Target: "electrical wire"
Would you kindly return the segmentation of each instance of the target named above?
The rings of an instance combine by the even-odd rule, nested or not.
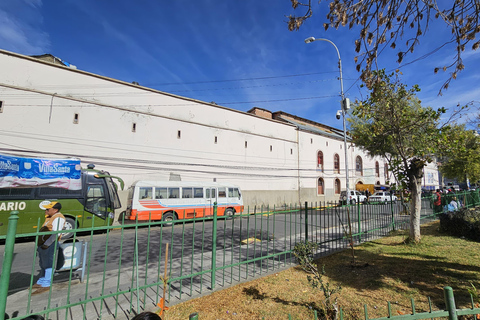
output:
[[[62,143],[66,144],[70,147],[83,147],[99,149],[103,152],[108,151],[108,153],[116,152],[138,154],[142,154],[153,157],[172,157],[172,153],[180,153],[184,151],[183,149],[168,148],[149,145],[147,146],[139,146],[138,144],[116,143],[106,140],[104,141],[96,139],[94,144],[91,143],[91,139],[83,139],[79,137],[70,138],[37,133],[31,135],[24,133],[0,130],[0,135],[19,138],[29,139],[35,141],[45,141],[49,142],[55,139],[58,143]],[[255,154],[254,159],[264,159],[268,164],[268,166],[249,166],[215,165],[202,165],[205,166],[213,166],[219,168],[239,169],[244,170],[250,169],[255,170],[299,170],[297,167],[296,159],[282,159],[283,167],[275,167],[274,161],[277,157],[263,157]],[[182,159],[205,162],[211,162],[216,160],[222,163],[239,163],[239,161],[245,161],[245,155],[234,155],[230,154],[229,157],[238,157],[242,160],[233,160],[218,158],[226,153],[222,152],[198,151],[189,150],[189,153],[198,153],[203,156],[189,156],[181,155]],[[104,159],[135,162],[146,162],[167,165],[198,165],[194,162],[167,162],[169,161],[157,162],[147,160],[123,158],[104,158]],[[318,172],[319,168],[313,169],[300,169],[300,170],[313,171]],[[142,151],[137,148],[142,147],[148,148],[148,151]],[[334,174],[333,169],[331,173],[327,169],[324,174]],[[120,146],[124,146],[124,148],[111,146],[116,144]],[[258,165],[265,164],[265,162],[256,162]],[[157,152],[156,149],[165,150],[164,152]],[[254,162],[247,160],[249,164],[256,164]],[[290,169],[288,162],[291,162],[292,167]],[[1,141],[0,144],[9,145]],[[89,155],[83,155],[80,157],[85,157]],[[373,168],[363,168],[369,170]]]

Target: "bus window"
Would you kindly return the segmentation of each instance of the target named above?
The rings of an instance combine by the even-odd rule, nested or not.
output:
[[[33,198],[32,196],[34,188],[0,188],[0,197],[3,199],[29,199]]]
[[[216,198],[216,189],[212,188],[207,188],[206,191],[206,197],[207,199]]]
[[[82,195],[82,190],[70,190],[62,188],[50,187],[40,187],[35,189],[39,198],[48,199],[57,199],[77,197],[81,197]]]
[[[155,199],[164,199],[168,198],[167,195],[167,188],[162,188],[156,187],[155,190]]]
[[[105,217],[107,213],[107,210],[104,190],[103,185],[89,185],[87,192],[87,198],[85,208],[85,210],[98,215]]]
[[[240,199],[240,194],[238,188],[229,188],[228,190],[228,194],[231,198],[235,197],[239,199]]]
[[[194,198],[203,198],[203,188],[194,188]]]
[[[179,188],[168,188],[169,198],[179,198]]]
[[[152,188],[150,187],[140,187],[139,194],[139,199],[152,199]]]
[[[187,187],[183,187],[182,190],[182,198],[193,198],[193,188]]]
[[[91,198],[95,198],[104,197],[104,193],[103,186],[99,185],[95,185],[93,186],[89,186],[88,188],[87,197]]]
[[[221,198],[225,198],[226,196],[226,188],[224,187],[219,187],[218,190],[218,197]]]

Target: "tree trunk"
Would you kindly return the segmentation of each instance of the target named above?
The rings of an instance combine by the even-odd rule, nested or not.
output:
[[[421,203],[421,184],[423,176],[423,168],[425,164],[424,160],[416,159],[411,159],[410,165],[408,169],[409,185],[411,193],[410,218],[410,229],[409,240],[410,242],[419,243],[421,239],[420,230]]]

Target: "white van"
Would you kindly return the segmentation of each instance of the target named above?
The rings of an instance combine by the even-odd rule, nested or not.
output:
[[[360,191],[350,190],[350,194],[348,198],[348,204],[353,204],[353,205],[357,203],[363,203],[367,201],[367,197],[359,192]],[[345,204],[347,203],[347,195],[346,197],[347,192],[345,191],[341,191],[340,198],[340,203]]]
[[[228,184],[205,182],[163,181],[136,181],[129,189],[125,219],[142,221],[155,220],[171,221],[179,219],[189,219],[198,217],[213,216],[213,211],[214,203],[217,203],[217,216],[232,215],[236,213],[242,213],[244,209],[243,200],[240,188],[234,185]]]

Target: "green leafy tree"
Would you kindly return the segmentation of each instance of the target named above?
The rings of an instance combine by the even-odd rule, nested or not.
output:
[[[323,25],[325,29],[332,28],[347,27],[360,31],[354,46],[358,55],[354,58],[357,65],[357,71],[363,70],[361,76],[363,81],[371,80],[371,70],[376,64],[378,55],[387,47],[397,51],[397,62],[401,63],[408,54],[413,52],[420,43],[420,39],[429,31],[435,33],[435,30],[429,30],[430,23],[434,20],[442,21],[452,32],[443,39],[443,44],[436,48],[432,48],[430,54],[434,53],[445,45],[454,44],[454,58],[451,64],[435,67],[434,72],[451,70],[449,78],[445,81],[440,90],[447,89],[451,80],[456,78],[459,72],[465,68],[461,57],[466,48],[477,50],[480,46],[480,41],[475,37],[480,31],[480,6],[478,0],[453,0],[449,1],[429,0],[407,0],[397,1],[375,0],[328,0],[329,7],[326,13],[326,20]],[[304,22],[312,16],[314,12],[311,0],[306,1],[290,0],[293,8],[301,11],[301,15],[289,15],[287,23],[290,31],[298,30]]]
[[[476,131],[470,130],[466,130],[465,125],[457,125],[448,128],[445,132],[443,143],[440,144],[439,152],[441,156],[441,162],[440,171],[446,178],[455,179],[461,182],[467,181],[476,182],[480,180],[480,137]]]
[[[410,235],[409,240],[413,242],[420,242],[420,232],[421,188],[424,166],[434,159],[430,156],[435,153],[442,132],[438,127],[441,114],[445,112],[443,108],[436,111],[429,107],[423,107],[415,94],[421,90],[416,85],[409,89],[402,83],[394,73],[388,75],[382,70],[372,72],[376,79],[372,83],[370,93],[366,100],[355,102],[351,116],[348,120],[350,125],[350,131],[354,144],[363,148],[370,156],[380,156],[386,158],[400,188],[407,189],[411,192],[410,217]]]

